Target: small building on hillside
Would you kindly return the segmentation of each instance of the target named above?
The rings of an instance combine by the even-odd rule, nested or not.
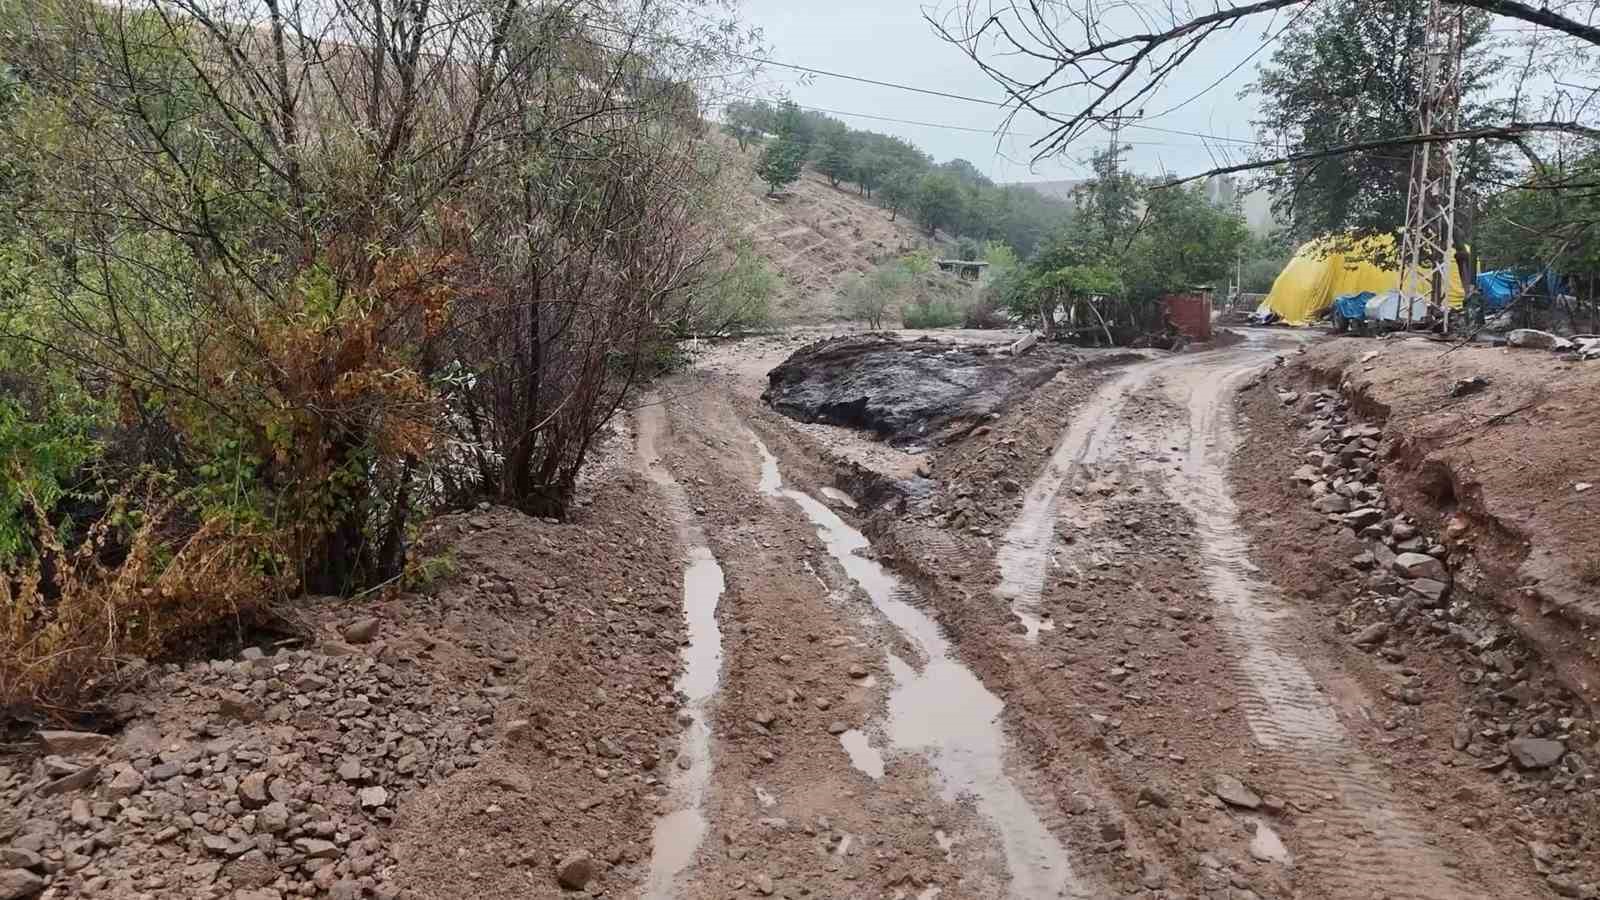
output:
[[[990,264],[986,261],[976,260],[938,259],[934,261],[941,271],[957,274],[960,278],[970,281],[981,281],[985,268]]]

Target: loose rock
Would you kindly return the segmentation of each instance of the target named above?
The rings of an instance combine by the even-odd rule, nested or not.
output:
[[[1247,809],[1256,809],[1262,804],[1259,796],[1248,788],[1238,779],[1230,775],[1222,774],[1215,777],[1213,785],[1213,793],[1220,799],[1232,806]]]
[[[566,856],[556,865],[556,880],[562,888],[575,891],[584,889],[595,875],[595,863],[587,852],[577,851]]]
[[[1511,740],[1507,749],[1520,767],[1527,770],[1548,768],[1559,762],[1566,752],[1566,744],[1556,740],[1524,737]]]

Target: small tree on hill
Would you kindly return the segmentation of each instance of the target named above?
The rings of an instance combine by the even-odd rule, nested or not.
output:
[[[839,133],[829,136],[823,146],[822,153],[816,164],[816,169],[828,178],[832,187],[837,188],[842,180],[851,174],[852,150],[847,134]]]
[[[913,201],[918,219],[932,237],[940,227],[951,224],[961,210],[961,193],[960,186],[953,177],[944,173],[934,172],[924,175],[919,181]]]
[[[770,193],[774,194],[797,181],[800,176],[805,152],[803,146],[786,137],[768,144],[762,151],[756,170],[758,175],[767,183]]]
[[[918,177],[914,172],[900,171],[890,175],[884,180],[879,200],[891,213],[891,222],[896,220],[899,212],[910,208],[917,194]]]

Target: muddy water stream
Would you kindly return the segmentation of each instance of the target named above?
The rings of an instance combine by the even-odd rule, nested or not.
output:
[[[691,863],[708,830],[703,805],[712,774],[708,705],[719,687],[722,661],[721,635],[715,611],[725,588],[724,574],[699,527],[693,523],[686,494],[658,458],[656,446],[664,428],[664,416],[659,405],[648,405],[639,410],[638,460],[644,471],[665,497],[686,553],[683,600],[689,640],[681,652],[684,668],[674,687],[687,698],[685,710],[691,718],[681,737],[680,762],[670,783],[677,809],[657,820],[654,830],[650,874],[643,895],[646,900],[666,900],[675,895],[674,884],[679,874]]]
[[[1010,895],[1019,898],[1087,897],[1073,878],[1068,855],[1006,770],[1007,744],[999,718],[1004,702],[986,689],[977,676],[954,658],[952,647],[938,625],[910,601],[916,599],[912,589],[878,563],[858,552],[870,548],[868,540],[819,500],[804,492],[784,487],[776,459],[754,434],[750,435],[763,459],[759,488],[765,493],[790,499],[811,519],[824,546],[882,615],[918,653],[922,660],[907,660],[893,652],[885,652],[893,680],[888,700],[889,715],[883,729],[892,750],[922,755],[939,774],[946,800],[971,799],[997,832],[1011,878]],[[846,732],[844,744],[856,765],[874,777],[881,775],[882,758],[864,742]]]

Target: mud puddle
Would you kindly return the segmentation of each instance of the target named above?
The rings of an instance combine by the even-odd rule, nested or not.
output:
[[[999,838],[1011,879],[1010,896],[1022,898],[1086,897],[1074,879],[1068,855],[1005,769],[1007,746],[999,718],[1004,703],[985,688],[977,676],[954,658],[953,650],[938,625],[911,602],[917,595],[894,575],[859,552],[871,547],[866,537],[846,523],[825,504],[803,491],[784,488],[777,460],[754,434],[750,436],[763,460],[759,488],[768,495],[785,497],[798,505],[817,528],[818,537],[846,573],[865,592],[878,612],[896,628],[922,659],[920,669],[894,652],[885,652],[892,681],[883,731],[891,750],[922,755],[940,776],[945,800],[972,798],[980,814],[992,824]]]
[[[684,708],[690,719],[681,737],[680,759],[670,783],[677,809],[657,820],[654,829],[650,873],[642,896],[648,900],[665,900],[675,895],[674,880],[691,864],[708,828],[703,806],[711,779],[711,733],[708,707],[720,684],[722,659],[721,635],[715,612],[725,588],[724,574],[699,527],[694,524],[685,492],[659,460],[656,446],[665,425],[660,405],[648,405],[638,412],[639,435],[638,456],[644,471],[667,500],[686,552],[683,599],[689,642],[680,650],[684,668],[674,686],[687,699]]]
[[[881,753],[871,745],[869,738],[864,732],[857,729],[851,729],[840,734],[840,741],[850,758],[852,766],[875,780],[883,776],[885,769],[884,761]]]

